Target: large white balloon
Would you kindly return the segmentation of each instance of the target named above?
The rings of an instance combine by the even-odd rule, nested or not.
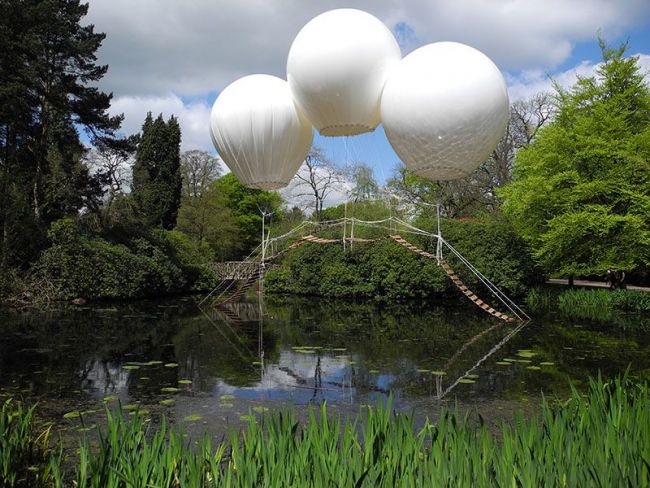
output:
[[[465,177],[485,161],[503,136],[509,117],[509,104],[506,84],[500,71],[488,57],[474,48],[456,42],[440,42],[421,47],[406,56],[392,72],[385,85],[381,101],[381,117],[388,140],[406,166],[420,176],[437,180],[447,180]]]
[[[386,26],[374,16],[356,9],[338,9],[326,12],[314,18],[301,29],[290,48],[287,64],[287,78],[294,98],[321,135],[330,136],[355,135],[373,130],[380,123],[379,104],[382,90],[390,69],[400,61],[401,53],[395,38]]]
[[[271,190],[286,186],[302,164],[312,144],[313,130],[308,120],[296,106],[291,95],[287,82],[274,76],[257,74],[244,77],[235,81],[223,90],[212,107],[210,128],[212,140],[220,156],[242,183],[247,186],[260,189]]]

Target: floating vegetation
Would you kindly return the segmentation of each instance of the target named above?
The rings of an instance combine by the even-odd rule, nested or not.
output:
[[[260,413],[268,412],[269,410],[269,408],[268,407],[260,406],[256,406],[252,408],[255,412]]]
[[[513,363],[518,361],[517,359],[509,358],[504,358],[503,361]]]
[[[533,365],[529,366],[526,366],[526,369],[531,370],[541,370],[541,367]]]
[[[180,379],[182,380],[178,380],[178,384],[183,385],[190,385],[192,384],[192,380],[188,379]]]
[[[435,370],[431,372],[433,374],[431,375],[440,376],[447,375],[447,372],[440,370]]]
[[[141,381],[145,381],[145,382],[150,380],[151,378],[146,376],[143,376],[139,377],[140,382]]]
[[[472,379],[467,378],[463,378],[458,381],[458,382],[462,384],[472,384],[476,382]]]
[[[147,409],[145,408],[141,408],[139,409],[133,410],[129,412],[129,415],[133,416],[136,415],[147,415],[151,412]]]
[[[222,401],[230,401],[235,399],[235,396],[231,394],[224,394],[219,397],[219,399]]]
[[[428,373],[432,370],[426,369],[417,369],[417,372],[420,373]]]
[[[518,363],[525,364],[527,364],[532,363],[532,361],[528,359],[520,359],[515,361]]]
[[[123,408],[126,410],[135,410],[139,408],[140,406],[140,404],[128,404],[123,406]]]
[[[198,421],[203,419],[204,418],[200,415],[195,414],[191,415],[185,416],[183,420],[186,422],[193,422]]]
[[[169,368],[177,368],[179,366],[178,363],[170,362],[172,363],[168,363],[164,364],[164,367]]]
[[[348,359],[351,357],[348,355],[338,355],[334,357],[338,358],[336,359],[341,359],[346,360],[344,359]]]
[[[465,378],[475,379],[479,378],[479,375],[475,374],[467,374],[466,373]]]
[[[497,361],[495,364],[503,366],[507,366],[512,365],[512,362],[506,361]]]
[[[115,401],[119,398],[118,397],[117,395],[107,395],[109,396],[105,396],[102,401],[106,403],[108,402]]]
[[[122,369],[129,370],[135,370],[140,369],[140,367],[139,365],[131,364],[126,364],[122,366]]]
[[[525,358],[531,358],[537,355],[537,353],[535,353],[529,350],[520,350],[517,354],[517,356]]]
[[[260,361],[253,361],[252,364],[254,366],[262,366],[262,362]]]
[[[97,426],[97,424],[93,424],[91,425],[77,428],[77,431],[82,433],[87,432],[88,432],[95,429]]]
[[[166,393],[175,393],[181,390],[178,389],[180,388],[174,387],[163,387],[162,389],[161,387],[161,392]]]
[[[159,404],[166,406],[170,406],[174,404],[176,399],[170,398],[166,399],[163,399],[159,401]]]
[[[335,348],[330,349],[335,352],[343,352],[347,351],[347,348],[342,347],[339,347]]]
[[[145,365],[150,366],[154,366],[163,364],[163,361],[157,360],[152,360],[146,363],[145,364]]]
[[[255,422],[256,419],[254,415],[240,415],[240,420],[246,422]]]
[[[219,407],[224,408],[233,408],[235,404],[227,402],[223,402],[219,404]]]
[[[370,369],[368,372],[371,374],[378,374],[380,371],[376,369]]]
[[[63,416],[64,419],[71,419],[78,418],[81,416],[81,412],[79,411],[72,411],[65,413]]]

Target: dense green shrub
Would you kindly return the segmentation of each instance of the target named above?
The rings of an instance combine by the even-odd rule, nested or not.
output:
[[[80,297],[89,299],[100,298],[120,299],[166,295],[209,287],[211,273],[201,263],[202,255],[192,242],[178,233],[162,231],[156,231],[146,236],[135,237],[125,243],[112,243],[102,238],[81,232],[75,219],[64,219],[53,224],[48,235],[52,245],[42,253],[33,270],[34,279],[49,281],[55,294],[50,299],[69,299]]]
[[[424,258],[408,251],[392,241],[383,240],[375,243],[355,244],[352,250],[343,250],[342,245],[305,244],[285,254],[279,269],[270,271],[267,275],[267,290],[271,292],[328,296],[388,298],[415,298],[451,291],[453,287],[435,261]],[[515,236],[513,230],[506,222],[497,220],[465,222],[445,220],[443,226],[443,236],[487,277],[507,293],[514,295],[523,295],[530,285],[537,283],[542,279],[542,274],[533,264],[525,244]],[[480,295],[490,299],[479,280],[464,267],[448,250],[444,256],[466,283]],[[434,252],[436,240],[406,234],[405,238],[421,248]],[[374,238],[386,235],[386,231],[358,226],[355,236]],[[430,229],[435,226],[435,221],[428,218],[419,218],[416,225]],[[325,232],[323,236],[336,237]],[[337,229],[329,233],[341,232]]]
[[[540,268],[535,265],[528,247],[524,241],[517,236],[511,224],[505,219],[493,216],[487,216],[480,219],[455,220],[443,219],[441,226],[441,231],[444,238],[485,276],[507,293],[516,296],[524,295],[531,286],[544,281],[544,276]],[[464,266],[448,251],[443,254],[449,263],[470,287],[480,289],[479,280],[465,270]],[[419,227],[432,231],[436,229],[435,215],[421,215],[414,223]],[[422,243],[433,252],[434,243],[429,240]]]
[[[266,282],[266,290],[272,293],[284,293],[314,295],[335,297],[406,298],[424,297],[432,294],[444,292],[447,288],[447,278],[433,260],[426,260],[406,250],[392,241],[380,241],[375,243],[356,244],[353,249],[344,250],[340,245],[305,244],[288,253],[279,269],[268,271]]]

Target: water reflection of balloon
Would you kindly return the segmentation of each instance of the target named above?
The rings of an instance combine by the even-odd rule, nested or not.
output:
[[[390,69],[398,63],[401,57],[400,49],[392,33],[380,20],[365,12],[354,9],[337,9],[323,13],[307,23],[297,35],[290,49],[287,62],[287,79],[295,100],[321,135],[331,136],[354,135],[373,130],[380,123],[379,104],[382,91]]]
[[[387,138],[396,152],[409,169],[421,176],[436,180],[447,180],[465,177],[486,160],[504,134],[509,115],[508,94],[503,76],[491,60],[478,50],[462,44],[451,42],[440,42],[421,47],[404,58],[392,72],[385,85],[381,102],[381,115]]]
[[[311,125],[294,103],[287,82],[274,76],[257,74],[244,77],[237,80],[224,89],[215,102],[212,109],[210,129],[213,142],[220,156],[242,183],[247,186],[268,190],[276,189],[286,186],[304,160],[312,144],[313,132]]]

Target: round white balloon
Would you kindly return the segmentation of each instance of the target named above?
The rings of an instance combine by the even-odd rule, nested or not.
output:
[[[223,90],[212,107],[210,127],[212,140],[221,158],[244,185],[258,189],[271,190],[286,186],[302,164],[312,144],[313,136],[312,126],[295,104],[286,81],[270,75],[255,74],[238,79]]]
[[[398,63],[401,57],[399,46],[389,29],[374,16],[356,9],[338,9],[326,12],[314,18],[301,29],[290,48],[287,64],[287,79],[295,100],[321,135],[330,136],[355,135],[373,130],[380,123],[379,104],[382,90],[390,69]]]
[[[488,57],[474,48],[456,42],[440,42],[421,47],[406,56],[392,72],[385,85],[381,101],[381,116],[387,138],[396,152],[409,169],[421,176],[436,180],[447,180],[465,177],[485,161],[503,136],[509,117],[509,104],[506,84],[500,71]]]

